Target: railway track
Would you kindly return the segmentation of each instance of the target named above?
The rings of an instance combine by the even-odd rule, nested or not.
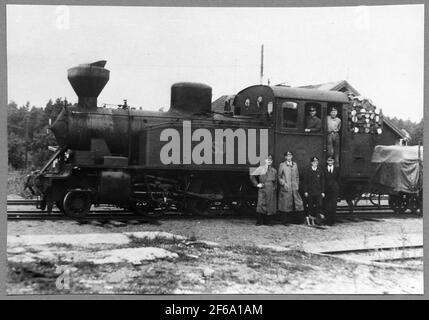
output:
[[[338,257],[348,260],[383,263],[384,264],[402,265],[408,267],[418,266],[423,264],[423,245],[417,244],[419,245],[408,245],[385,247],[368,248],[346,249],[340,250],[319,252],[321,254]]]
[[[13,205],[37,205],[39,202],[39,200],[31,199],[23,199],[9,200],[8,198],[7,203],[8,206]]]
[[[86,216],[77,220],[80,222],[96,221],[101,222],[113,222],[111,221],[129,223],[130,221],[147,222],[148,218],[146,217],[135,215],[131,213],[120,213],[114,214],[110,213],[93,213]],[[76,219],[70,218],[66,216],[58,211],[50,214],[44,213],[28,213],[28,212],[8,214],[8,220],[38,220],[36,221],[45,220],[57,221],[60,220],[67,220],[76,221]]]
[[[123,211],[110,211],[101,210],[97,211],[91,212],[86,216],[78,220],[81,221],[104,221],[111,220],[124,222],[132,220],[147,221],[152,221],[155,219],[137,215],[131,212]],[[45,212],[37,211],[15,211],[6,213],[8,221],[27,220],[77,220],[66,216],[60,211],[55,210],[49,214]],[[356,212],[352,214],[338,214],[338,223],[344,223],[370,221],[377,221],[380,219],[385,219],[398,217],[407,218],[416,217],[412,214],[401,214],[399,215],[392,212],[381,213],[377,212],[370,214],[368,212],[358,213]],[[178,212],[168,212],[157,220],[168,219],[169,217],[189,219],[204,219],[217,218],[215,217],[194,216]],[[231,214],[229,215],[218,216],[218,218],[226,219],[230,218],[237,219],[241,218],[246,219],[252,218],[252,216],[240,216]]]
[[[8,198],[7,203],[8,206],[13,205],[36,205],[40,203],[40,200],[34,199],[9,199]],[[358,208],[363,209],[386,208],[390,208],[389,207],[388,205],[359,205]],[[339,204],[337,208],[342,208],[347,209],[348,207],[347,205],[343,205]]]
[[[55,209],[52,213],[49,214],[38,209],[34,208],[29,209],[21,207],[37,206],[40,201],[33,199],[21,199],[17,200],[7,200],[8,209],[7,214],[8,220],[72,220],[65,216],[60,211]],[[386,205],[379,206],[369,205],[363,205],[355,207],[353,213],[350,213],[348,206],[342,205],[338,205],[337,210],[339,220],[352,221],[359,221],[362,219],[398,217],[403,217],[414,216],[410,214],[396,214]],[[94,220],[104,220],[113,219],[117,220],[138,219],[142,220],[147,218],[133,213],[117,207],[107,207],[101,206],[99,207],[93,207],[87,217],[79,220],[83,221]],[[177,211],[169,212],[165,216],[190,216]],[[221,216],[224,217],[232,216],[234,214],[226,214]]]

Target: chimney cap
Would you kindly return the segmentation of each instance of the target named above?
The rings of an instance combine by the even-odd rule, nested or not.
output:
[[[81,64],[75,67],[68,69],[68,78],[74,90],[79,97],[97,97],[107,83],[109,79],[110,71],[104,68],[106,62],[105,60],[101,60],[93,63],[85,64]]]

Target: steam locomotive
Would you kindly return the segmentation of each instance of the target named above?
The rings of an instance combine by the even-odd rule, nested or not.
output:
[[[170,210],[179,210],[204,215],[218,214],[228,209],[247,212],[256,206],[257,192],[250,182],[249,171],[258,166],[268,153],[272,155],[276,166],[283,160],[283,153],[287,150],[294,151],[294,159],[300,168],[308,165],[310,156],[318,156],[324,164],[326,157],[326,121],[322,121],[321,132],[305,132],[305,117],[310,107],[316,107],[319,118],[326,119],[330,108],[335,107],[342,122],[340,161],[341,197],[350,202],[369,190],[369,183],[371,176],[371,156],[375,145],[388,145],[396,143],[383,129],[383,117],[374,110],[367,110],[368,115],[358,119],[352,102],[345,93],[279,86],[255,85],[238,92],[230,103],[226,103],[223,112],[212,112],[212,90],[210,86],[198,83],[176,83],[171,88],[171,103],[168,112],[157,112],[136,110],[125,103],[117,108],[97,107],[97,98],[109,79],[110,71],[105,68],[106,60],[88,64],[82,64],[68,70],[68,79],[78,97],[77,105],[63,108],[51,129],[58,143],[58,147],[50,159],[33,178],[34,187],[41,200],[41,209],[50,212],[54,204],[69,217],[78,218],[85,216],[94,204],[108,204],[126,208],[140,214],[153,217]]]

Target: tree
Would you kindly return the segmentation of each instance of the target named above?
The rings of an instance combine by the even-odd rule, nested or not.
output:
[[[387,117],[388,119],[392,121],[394,125],[398,127],[400,129],[404,129],[410,134],[411,138],[409,142],[409,145],[417,145],[420,141],[423,145],[423,136],[424,124],[423,119],[418,123],[413,122],[409,120],[405,120],[399,119],[395,117],[393,118]]]
[[[30,107],[29,102],[22,106],[18,107],[16,103],[12,101],[8,105],[8,150],[9,154],[8,159],[11,166],[16,169],[23,169],[26,165],[26,154],[28,157],[28,165],[40,168],[49,158],[53,153],[48,150],[48,146],[55,146],[57,143],[51,131],[48,130],[49,126],[49,118],[53,123],[66,103],[62,98],[57,98],[54,104],[50,98],[45,108]]]
[[[25,154],[25,148],[24,146],[25,142],[23,138],[16,134],[12,132],[8,135],[8,159],[9,165],[16,169],[20,169],[24,167],[25,163],[24,164]]]
[[[411,134],[411,138],[410,145],[416,145],[420,143],[423,145],[424,127],[424,123],[423,118],[414,128],[413,132]]]

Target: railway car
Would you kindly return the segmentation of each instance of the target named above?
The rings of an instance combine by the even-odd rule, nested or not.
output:
[[[376,146],[372,157],[373,171],[374,173],[371,178],[371,186],[374,194],[389,194],[389,205],[396,213],[402,213],[409,209],[414,213],[422,213],[423,195],[422,189],[423,179],[423,147],[419,145],[415,146],[384,146],[380,145]]]
[[[358,117],[352,102],[345,93],[278,86],[257,85],[246,88],[236,94],[231,109],[224,112],[213,112],[211,108],[212,90],[210,86],[198,83],[177,83],[172,86],[170,109],[166,112],[156,112],[136,110],[126,104],[113,108],[97,107],[97,97],[109,80],[110,71],[105,68],[105,60],[90,64],[83,64],[68,70],[68,78],[78,97],[78,103],[72,107],[64,107],[51,128],[58,143],[58,148],[50,159],[33,178],[34,187],[41,199],[41,209],[51,211],[54,204],[67,215],[76,218],[86,216],[92,204],[109,204],[123,207],[148,216],[157,216],[168,210],[182,210],[197,214],[218,214],[227,209],[247,211],[255,207],[257,194],[249,179],[249,170],[258,166],[268,154],[274,155],[274,165],[278,167],[286,150],[293,150],[298,165],[301,169],[308,165],[311,156],[318,156],[324,164],[326,157],[326,118],[331,107],[336,107],[343,124],[340,134],[341,197],[349,202],[370,190],[371,157],[374,147],[387,139],[383,134],[383,118],[374,110],[363,110]],[[323,120],[320,132],[304,132],[306,116],[310,107],[316,108],[318,117]]]

